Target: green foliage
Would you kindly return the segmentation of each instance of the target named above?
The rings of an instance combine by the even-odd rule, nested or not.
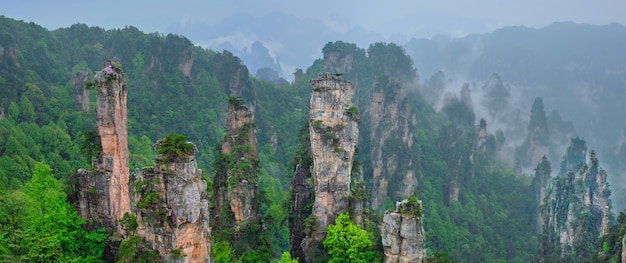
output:
[[[312,214],[304,220],[304,227],[303,231],[306,233],[311,233],[317,231],[318,221],[317,217],[313,214]]]
[[[234,262],[233,259],[233,251],[228,241],[221,241],[213,243],[212,250],[211,252],[215,263],[230,263]]]
[[[172,251],[172,255],[174,260],[179,260],[183,259],[186,255],[181,249],[177,248],[173,250]]]
[[[368,256],[372,256],[368,252],[367,254],[368,248],[372,245],[367,232],[361,229],[353,223],[351,218],[346,212],[338,216],[334,225],[329,225],[327,236],[323,243],[324,247],[327,249],[330,256],[329,263],[338,262],[352,262],[361,263],[368,262]]]
[[[97,153],[101,152],[101,146],[100,137],[96,130],[92,130],[81,133],[80,150],[82,154],[86,156],[93,169],[93,159]]]
[[[421,218],[423,213],[421,205],[417,196],[413,195],[411,195],[407,198],[407,202],[401,204],[400,208],[400,212],[403,214],[407,214],[416,216]]]
[[[102,256],[108,239],[104,229],[99,229],[89,232],[82,228],[84,220],[79,217],[70,205],[65,202],[66,198],[61,186],[51,173],[51,168],[43,163],[37,163],[34,169],[33,176],[23,187],[23,191],[15,190],[7,194],[0,193],[0,220],[2,224],[0,232],[4,245],[0,247],[3,252],[0,256],[3,261],[36,262],[102,262]]]
[[[115,258],[117,263],[121,263],[142,262],[140,263],[155,262],[153,263],[163,262],[160,257],[157,251],[148,249],[146,245],[140,236],[132,235],[125,240],[120,243],[118,251]]]
[[[360,121],[359,117],[359,113],[358,108],[354,105],[350,105],[350,107],[346,109],[346,113],[350,114],[349,115],[354,121],[358,122]]]
[[[605,235],[601,236],[596,244],[598,244],[595,249],[597,253],[592,254],[583,261],[586,262],[620,262],[622,250],[622,243],[624,238],[626,234],[626,210],[620,212],[616,219],[615,224],[610,225],[608,231]]]
[[[137,220],[134,214],[127,212],[126,212],[120,220],[120,224],[121,224],[123,229],[129,234],[131,235],[135,235],[138,225]]]
[[[93,81],[89,81],[85,82],[85,89],[92,90],[96,89],[95,88],[95,82]]]
[[[425,262],[432,263],[452,263],[456,262],[448,258],[448,255],[444,252],[436,252],[426,258],[425,261]]]
[[[238,108],[242,106],[244,101],[243,100],[242,98],[234,96],[230,96],[229,95],[228,100],[235,108]]]
[[[99,149],[82,150],[84,135],[95,129],[94,112],[78,112],[74,110],[67,77],[73,65],[84,65],[90,69],[99,69],[103,61],[115,56],[127,67],[128,95],[129,161],[133,168],[148,164],[154,155],[150,147],[154,139],[163,137],[173,130],[184,132],[199,150],[197,160],[200,167],[212,169],[235,169],[235,160],[242,156],[222,155],[209,149],[223,140],[227,103],[237,82],[243,99],[256,105],[257,136],[260,162],[239,164],[236,169],[247,172],[251,166],[261,172],[260,184],[270,200],[262,205],[264,215],[283,227],[289,211],[280,207],[295,165],[290,160],[310,161],[310,155],[299,145],[300,135],[296,127],[308,121],[308,104],[311,88],[309,80],[324,71],[325,61],[318,58],[304,73],[300,72],[293,83],[276,85],[250,78],[241,60],[228,51],[216,52],[197,47],[183,37],[173,35],[145,34],[132,26],[111,31],[79,24],[51,31],[36,25],[0,17],[0,42],[16,46],[20,66],[0,60],[0,104],[4,106],[5,118],[0,120],[0,260],[8,262],[57,261],[79,260],[82,256],[73,256],[76,244],[100,238],[86,238],[95,232],[85,234],[70,226],[78,223],[71,208],[57,199],[59,187],[49,180],[51,192],[44,205],[36,205],[43,195],[22,188],[31,179],[38,160],[46,160],[53,170],[55,179],[65,179],[79,168],[87,167]],[[410,59],[398,44],[374,43],[366,51],[355,44],[338,41],[323,47],[324,56],[352,57],[351,71],[343,72],[343,78],[360,84],[354,95],[355,105],[370,105],[374,91],[384,92],[385,103],[398,103],[398,113],[415,114],[417,123],[411,131],[413,146],[408,148],[399,134],[392,134],[382,147],[383,157],[397,155],[398,170],[389,181],[389,188],[394,189],[408,173],[406,163],[412,163],[425,210],[425,228],[428,236],[427,247],[432,251],[442,251],[460,262],[532,262],[537,247],[533,214],[536,204],[526,178],[516,178],[511,171],[491,161],[479,165],[468,160],[474,135],[469,130],[444,127],[445,120],[414,92],[398,98],[404,83],[417,77]],[[373,126],[367,109],[361,108],[359,148],[364,184],[367,188],[373,186],[372,155],[380,150]],[[497,113],[511,95],[496,75],[494,85],[484,87],[487,93],[486,106],[491,113]],[[285,229],[268,224],[273,253],[285,250]],[[464,123],[472,117],[467,110],[458,107],[448,109],[450,115]],[[449,199],[449,185],[453,176],[457,176],[460,194],[457,202]],[[406,198],[391,190],[384,203],[385,208],[393,208],[393,201]],[[194,65],[190,72],[180,70],[181,58],[188,58],[191,53]],[[140,239],[132,238],[121,247],[127,252],[141,245]],[[326,261],[324,247],[314,247],[315,261]],[[313,218],[308,218],[306,231],[314,231],[317,224]],[[138,250],[125,257],[128,261],[139,261]],[[616,250],[619,242],[608,241],[609,254]],[[149,185],[142,181],[132,188],[142,191]],[[212,190],[223,185],[214,180],[207,186]],[[391,127],[383,115],[379,127]],[[147,205],[159,196],[146,194]],[[314,129],[324,129],[322,122],[311,124]],[[356,108],[349,107],[345,113],[354,115]],[[94,95],[91,91],[91,109],[95,108]],[[231,255],[219,262],[234,262]],[[93,240],[94,248],[100,249],[102,244]],[[495,136],[498,142],[504,143],[504,136]],[[36,216],[45,209],[47,217]],[[145,253],[145,260],[155,253]],[[573,169],[578,163],[572,157]],[[173,144],[172,152],[180,150]],[[233,216],[223,215],[223,221]],[[215,168],[209,166],[217,159]],[[257,256],[249,254],[249,260]]]
[[[292,258],[289,252],[283,252],[280,259],[280,263],[298,263],[298,259],[292,259]]]
[[[171,131],[164,139],[157,149],[158,153],[168,157],[173,157],[185,154],[191,154],[193,150],[193,145],[187,142],[187,136],[180,134],[175,133]]]

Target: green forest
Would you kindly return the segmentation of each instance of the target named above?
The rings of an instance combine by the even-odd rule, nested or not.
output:
[[[193,142],[198,150],[197,161],[209,186],[206,190],[211,197],[213,179],[223,157],[219,151],[225,131],[228,100],[234,97],[254,106],[254,118],[258,143],[258,171],[262,197],[261,210],[265,226],[259,254],[242,253],[236,244],[214,239],[212,254],[215,262],[291,262],[288,223],[292,203],[291,182],[297,164],[308,157],[302,128],[308,126],[311,80],[326,70],[354,83],[354,114],[359,116],[359,140],[355,176],[360,176],[370,207],[363,210],[368,222],[363,229],[353,225],[348,214],[340,216],[323,245],[329,262],[382,262],[383,252],[376,224],[380,223],[384,212],[409,195],[397,188],[412,176],[418,181],[409,192],[422,202],[427,262],[535,262],[547,252],[541,251],[538,221],[540,206],[537,179],[545,169],[559,171],[560,160],[538,164],[534,174],[524,174],[497,159],[498,146],[507,141],[461,100],[451,101],[438,112],[428,97],[437,88],[433,81],[420,80],[411,59],[400,46],[392,43],[374,43],[365,49],[343,41],[329,42],[322,50],[324,57],[313,61],[307,69],[297,71],[292,82],[270,82],[254,78],[239,58],[228,51],[213,51],[196,46],[183,36],[145,33],[134,27],[110,30],[79,24],[51,31],[35,24],[0,17],[0,64],[0,262],[157,262],[159,257],[145,251],[130,249],[143,241],[126,239],[116,255],[109,255],[108,245],[116,239],[101,228],[94,228],[77,214],[77,170],[91,168],[99,149],[95,119],[95,93],[89,84],[105,60],[118,61],[128,81],[128,141],[130,170],[153,165],[158,152],[152,147],[157,140],[172,137]],[[619,262],[626,218],[623,212],[613,217],[607,234],[576,250],[582,256],[573,260],[577,262]],[[377,112],[371,100],[382,93],[381,101],[398,109],[398,120],[407,120],[411,145],[401,129],[392,129],[394,118],[381,117],[379,123],[373,123]],[[88,81],[82,85],[89,93],[89,106],[77,102],[72,78],[82,70],[88,71]],[[384,189],[376,180],[373,159],[381,152],[389,185]],[[346,249],[338,235],[357,237]],[[487,132],[483,149],[477,148],[481,129]],[[546,115],[534,107],[521,115]],[[386,192],[386,196],[374,196],[373,188]],[[330,57],[340,58],[350,56],[349,60],[328,61]]]

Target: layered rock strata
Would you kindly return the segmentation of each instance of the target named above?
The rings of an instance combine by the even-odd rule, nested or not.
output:
[[[381,235],[385,258],[385,263],[419,263],[423,262],[425,256],[424,243],[424,231],[422,221],[422,210],[421,201],[413,203],[406,199],[401,202],[397,202],[395,210],[385,212],[382,223],[381,230]]]
[[[137,235],[141,236],[151,249],[158,251],[161,258],[166,262],[211,262],[210,256],[211,248],[211,231],[209,223],[209,212],[207,190],[207,184],[201,177],[202,172],[197,166],[195,155],[197,151],[193,145],[191,152],[174,155],[161,155],[156,158],[154,167],[145,168],[134,172],[131,182],[133,194],[131,200],[138,224]],[[157,148],[160,147],[157,141]]]
[[[312,214],[315,218],[316,226],[307,238],[305,247],[310,247],[315,243],[322,242],[326,236],[328,224],[333,224],[338,215],[348,210],[349,204],[351,173],[354,154],[358,138],[357,110],[351,103],[352,91],[352,83],[342,79],[338,76],[327,73],[323,73],[316,79],[311,80],[313,91],[310,101],[310,119],[309,128],[311,144],[311,153],[313,160],[312,176],[313,176],[315,198],[312,209]]]

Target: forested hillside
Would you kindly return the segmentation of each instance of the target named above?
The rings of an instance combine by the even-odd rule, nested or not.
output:
[[[152,165],[156,154],[153,144],[172,132],[183,134],[197,147],[197,163],[209,185],[206,190],[210,199],[217,190],[212,185],[222,161],[222,142],[227,140],[226,122],[229,102],[235,100],[252,111],[257,143],[261,228],[271,240],[260,249],[276,262],[289,247],[290,230],[287,225],[293,200],[290,187],[296,164],[310,157],[301,127],[308,127],[311,80],[323,72],[330,72],[354,85],[352,116],[358,116],[359,136],[352,175],[362,184],[360,200],[367,201],[364,210],[366,238],[371,240],[371,261],[381,261],[383,256],[377,224],[381,222],[383,212],[409,196],[416,196],[422,201],[426,256],[433,262],[530,262],[538,260],[540,226],[538,222],[541,198],[537,198],[537,185],[532,183],[534,174],[526,174],[506,161],[519,145],[505,139],[510,133],[485,121],[493,116],[482,116],[471,85],[452,86],[443,80],[419,78],[412,58],[398,45],[391,43],[373,43],[366,49],[340,41],[328,43],[322,50],[323,57],[312,62],[308,69],[296,71],[293,83],[269,82],[254,78],[242,62],[228,51],[212,51],[195,46],[183,36],[147,34],[134,27],[110,30],[79,24],[51,31],[36,25],[0,16],[0,259],[4,262],[43,262],[58,261],[95,262],[114,259],[105,249],[111,241],[103,229],[83,229],[84,221],[74,212],[77,201],[76,177],[78,169],[91,169],[100,150],[95,121],[95,93],[92,89],[94,73],[102,68],[103,61],[112,60],[120,65],[128,83],[128,141],[130,170]],[[495,74],[490,81],[480,84],[494,102],[486,106],[523,129],[520,137],[528,137],[526,144],[534,145],[532,133],[541,125],[551,125],[543,110],[543,104],[516,112],[517,119],[496,108],[505,86]],[[216,262],[254,262],[238,249],[214,243],[213,256]],[[605,260],[616,256],[624,229],[614,225],[603,239]],[[550,133],[559,140],[568,141],[569,131]],[[598,251],[603,247],[591,245],[586,251]],[[440,110],[434,108],[439,97],[443,97]],[[535,119],[529,126],[521,119]],[[555,152],[560,158],[566,152]]]

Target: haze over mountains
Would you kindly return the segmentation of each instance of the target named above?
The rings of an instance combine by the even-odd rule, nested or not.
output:
[[[539,247],[539,257],[577,255],[578,259],[602,256],[597,247],[575,247],[579,244],[593,244],[603,233],[623,233],[623,215],[616,215],[626,204],[626,116],[626,54],[626,28],[618,23],[599,25],[559,22],[536,28],[523,26],[503,27],[478,34],[424,38],[375,33],[371,26],[342,24],[341,15],[329,21],[274,12],[259,16],[239,13],[213,24],[192,20],[170,29],[180,35],[144,32],[136,26],[108,30],[83,24],[70,24],[54,30],[0,16],[0,134],[9,139],[0,141],[0,209],[6,208],[4,186],[18,188],[27,180],[35,160],[48,161],[57,178],[70,179],[77,167],[87,167],[93,157],[78,147],[89,146],[88,132],[94,125],[93,95],[84,89],[92,72],[108,59],[100,74],[114,71],[128,79],[128,145],[130,170],[148,165],[154,156],[152,143],[172,131],[183,131],[197,147],[197,167],[208,168],[208,176],[198,177],[206,181],[208,201],[220,207],[225,188],[264,197],[252,202],[254,195],[241,196],[267,219],[271,241],[252,228],[242,232],[261,238],[264,258],[276,257],[278,251],[300,247],[300,240],[292,244],[292,233],[303,233],[307,222],[283,224],[293,211],[285,208],[290,190],[306,184],[300,193],[307,196],[323,180],[306,174],[313,156],[342,156],[355,146],[344,145],[342,140],[358,142],[355,161],[341,157],[344,179],[355,179],[345,188],[329,182],[329,188],[365,190],[346,193],[357,200],[355,207],[369,207],[374,213],[393,208],[394,202],[414,193],[424,204],[424,232],[430,237],[424,247],[432,252],[441,251],[462,262],[532,262]],[[350,119],[350,124],[310,119],[320,104],[308,97],[328,88],[313,85],[315,78],[351,84],[338,115]],[[211,216],[225,219],[222,228],[213,228],[212,241],[231,240],[239,254],[250,250],[248,238],[230,240],[230,214],[211,207]],[[228,119],[237,108],[248,118],[246,129],[233,130]],[[301,221],[313,211],[308,202],[296,203]],[[574,246],[574,252],[544,249],[556,246]],[[349,15],[338,7],[325,5],[318,7]],[[556,243],[548,237],[565,233],[567,238]],[[308,120],[309,136],[297,129]],[[301,185],[292,176],[301,166]],[[340,161],[330,158],[321,160],[333,166]],[[611,245],[611,256],[624,248]],[[18,232],[2,230],[0,238]],[[267,228],[257,219],[251,226]],[[228,176],[234,170],[247,177]],[[320,171],[315,174],[332,175],[339,172]],[[142,195],[154,196],[148,186]],[[107,143],[91,142],[108,150]],[[68,198],[74,195],[73,188],[66,189]],[[358,126],[358,132],[342,129]],[[230,155],[229,150],[249,155]],[[323,147],[308,140],[323,141]],[[533,232],[546,223],[540,234]],[[250,140],[239,140],[245,132]],[[156,209],[164,202],[153,202]]]
[[[573,126],[574,134],[585,138],[590,146],[603,156],[610,174],[615,174],[609,180],[615,189],[615,199],[621,199],[620,194],[626,187],[620,181],[615,179],[621,168],[620,162],[614,154],[626,128],[626,116],[618,113],[626,112],[624,82],[626,78],[626,53],[622,52],[622,47],[626,46],[626,27],[617,23],[602,25],[579,24],[572,22],[556,22],[544,27],[536,28],[517,26],[500,28],[492,32],[458,37],[439,35],[429,38],[414,38],[400,43],[412,58],[421,81],[426,81],[439,71],[443,72],[447,90],[457,91],[465,81],[469,83],[474,98],[482,98],[482,88],[493,73],[497,74],[505,86],[510,90],[509,107],[525,119],[535,97],[541,97],[546,105],[546,112],[551,118]],[[357,26],[343,32],[335,30],[321,20],[302,18],[278,12],[262,16],[239,13],[211,26],[201,23],[171,29],[188,37],[195,43],[214,50],[229,50],[241,58],[253,75],[263,67],[275,70],[279,77],[292,80],[292,73],[298,68],[305,69],[314,60],[320,58],[321,47],[329,41],[340,40],[365,48],[372,43],[383,41],[404,41],[402,36],[384,36]],[[505,125],[490,117],[486,110],[477,108],[477,115],[488,120],[492,125]],[[561,146],[558,155],[565,150],[569,140],[561,138],[562,142],[554,143]],[[507,139],[521,143],[522,137],[513,137]],[[440,106],[441,101],[432,103]],[[551,127],[556,130],[564,127]]]
[[[129,24],[147,32],[174,33],[187,37],[195,44],[218,51],[228,50],[242,59],[253,76],[262,68],[270,68],[260,73],[276,80],[281,77],[291,82],[296,68],[305,69],[315,60],[321,57],[321,48],[330,41],[342,40],[364,48],[375,42],[393,42],[403,46],[412,59],[421,81],[425,81],[438,71],[443,71],[448,89],[457,90],[463,82],[469,82],[473,93],[478,93],[494,72],[511,92],[510,104],[524,116],[535,97],[542,97],[548,114],[555,118],[573,122],[576,134],[585,138],[592,147],[613,160],[609,164],[609,171],[622,169],[616,156],[620,142],[624,140],[625,117],[620,113],[626,111],[623,102],[625,98],[624,86],[626,54],[620,48],[626,45],[626,28],[615,22],[624,23],[621,13],[625,4],[619,1],[596,3],[555,1],[548,3],[530,1],[503,3],[497,1],[483,0],[468,5],[406,1],[390,4],[346,1],[339,3],[320,1],[308,3],[284,3],[277,1],[258,3],[249,2],[217,3],[183,3],[175,5],[157,1],[148,6],[114,0],[107,4],[124,6],[115,15],[97,10],[93,3],[65,1],[53,3],[10,3],[3,13],[15,18],[34,22],[50,29],[66,27],[75,22],[107,28],[121,28]],[[574,21],[593,24],[582,24],[554,21]]]

